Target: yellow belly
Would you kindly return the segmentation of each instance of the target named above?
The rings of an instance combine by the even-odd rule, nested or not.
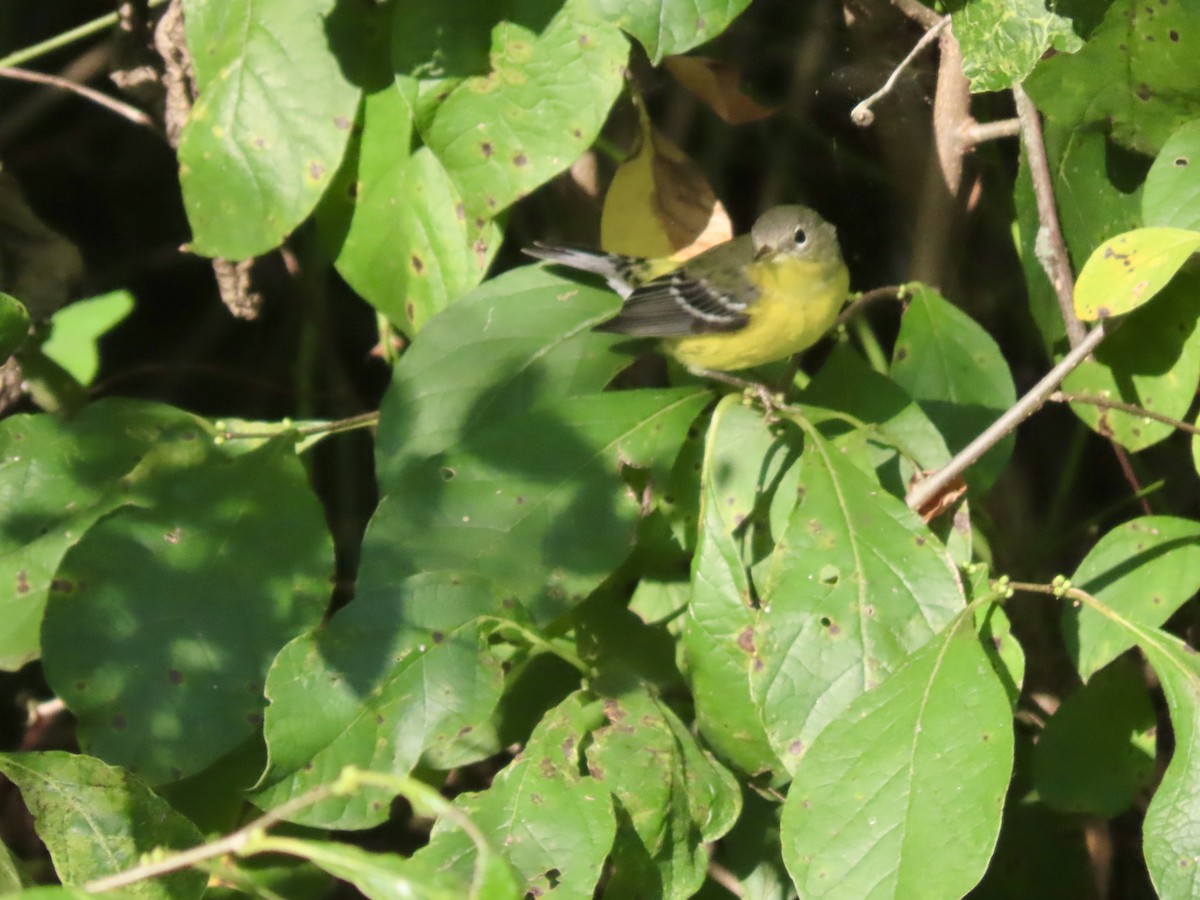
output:
[[[749,309],[749,323],[738,331],[672,339],[665,344],[668,351],[687,367],[727,371],[743,369],[788,357],[809,347],[822,337],[834,322],[849,290],[849,272],[839,259],[835,266],[795,260],[780,264],[749,268],[747,273],[762,292]]]

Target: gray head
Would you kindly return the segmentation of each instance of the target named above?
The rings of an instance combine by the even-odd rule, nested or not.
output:
[[[775,207],[761,215],[752,227],[751,234],[755,258],[782,253],[839,263],[841,256],[835,229],[816,212],[806,207],[797,205],[785,205]]]

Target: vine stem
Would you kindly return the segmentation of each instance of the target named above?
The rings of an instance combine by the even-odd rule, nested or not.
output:
[[[289,816],[334,794],[335,785],[321,785],[266,813],[245,826],[220,839],[144,863],[119,873],[89,882],[83,888],[89,892],[97,893],[130,885],[151,878],[188,868],[198,863],[231,853],[237,854],[261,838],[266,829],[285,820]]]
[[[1022,422],[1045,404],[1068,374],[1090,355],[1108,333],[1102,322],[1084,336],[1083,341],[1073,349],[1032,388],[990,426],[954,456],[946,466],[914,484],[905,498],[910,509],[919,510],[924,508],[993,446],[1010,433]]]
[[[14,67],[104,30],[118,24],[119,14],[114,12],[96,18],[44,41],[16,51],[0,59],[0,67]],[[169,0],[148,0],[147,8],[152,8],[166,4]]]

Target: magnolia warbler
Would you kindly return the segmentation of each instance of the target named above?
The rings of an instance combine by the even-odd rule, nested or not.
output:
[[[849,291],[849,274],[841,256],[835,229],[812,210],[800,205],[778,206],[760,216],[749,233],[721,243],[684,262],[670,259],[647,259],[541,244],[525,250],[531,256],[603,276],[624,301],[619,313],[595,329],[638,337],[663,338],[664,349],[689,368],[720,371],[740,370],[787,357],[812,345],[831,327]]]

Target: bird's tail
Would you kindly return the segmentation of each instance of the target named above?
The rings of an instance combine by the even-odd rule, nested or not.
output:
[[[523,252],[530,256],[575,269],[594,273],[603,277],[611,289],[626,299],[634,289],[646,279],[641,275],[646,266],[646,261],[642,259],[571,247],[553,245],[535,242],[534,246],[523,248]]]

